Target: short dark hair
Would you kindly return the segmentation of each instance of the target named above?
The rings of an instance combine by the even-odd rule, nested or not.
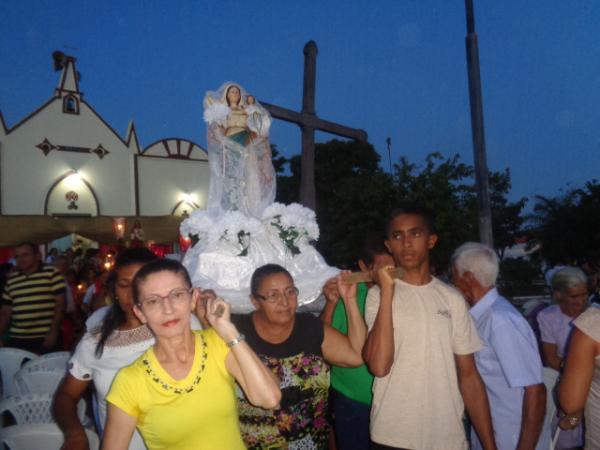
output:
[[[250,285],[251,294],[255,296],[259,295],[258,292],[260,286],[264,279],[272,275],[282,273],[288,275],[293,281],[293,278],[287,269],[277,264],[270,264],[272,263],[261,266],[255,270],[251,278]]]
[[[153,261],[157,260],[158,258],[152,251],[144,247],[135,247],[133,248],[129,248],[124,250],[117,255],[115,262],[114,270],[118,270],[126,266],[137,264],[146,264]]]
[[[391,211],[386,222],[386,236],[389,236],[391,222],[397,217],[401,215],[416,215],[421,216],[429,233],[433,234],[437,234],[433,212],[429,209],[421,205],[417,204],[407,203],[396,208]]]
[[[366,265],[371,265],[377,255],[389,254],[384,242],[386,238],[385,234],[381,232],[376,233],[372,233],[368,234],[366,238],[364,243],[362,255],[362,259]]]
[[[162,272],[170,272],[174,274],[181,275],[188,286],[192,288],[192,283],[187,269],[178,261],[166,258],[156,260],[145,265],[137,272],[133,279],[132,284],[134,302],[139,305],[140,301],[139,295],[140,291],[140,285],[151,275]]]
[[[159,258],[151,251],[147,248],[143,247],[135,247],[133,248],[128,248],[119,253],[115,259],[115,263],[113,269],[109,274],[106,283],[106,287],[113,299],[116,299],[116,294],[115,290],[117,279],[117,272],[125,267],[132,265],[145,265]],[[120,308],[117,301],[113,302],[113,306],[120,310]],[[97,269],[93,266],[89,266],[87,270],[94,269],[98,275]]]
[[[38,245],[35,243],[30,241],[26,241],[20,243],[15,246],[15,249],[22,247],[29,247],[32,251],[34,255],[36,255],[40,253]]]

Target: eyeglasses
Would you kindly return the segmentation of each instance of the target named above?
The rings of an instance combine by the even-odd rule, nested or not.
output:
[[[296,299],[299,293],[298,288],[294,287],[290,287],[281,292],[273,292],[263,296],[258,294],[254,296],[266,302],[273,303],[279,301],[285,297],[286,300],[292,300]]]
[[[178,288],[170,291],[167,295],[163,296],[159,295],[152,295],[144,299],[139,303],[142,307],[148,310],[155,310],[162,306],[165,300],[168,298],[172,305],[177,305],[181,304],[190,298],[193,288],[186,289],[184,288]]]

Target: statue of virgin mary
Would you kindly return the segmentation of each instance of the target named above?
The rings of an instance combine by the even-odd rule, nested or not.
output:
[[[186,252],[183,262],[191,276],[194,286],[213,290],[231,303],[236,313],[253,309],[249,299],[251,276],[255,269],[267,263],[278,263],[290,271],[300,292],[298,305],[308,304],[317,299],[326,280],[338,273],[337,269],[328,266],[312,244],[320,237],[314,211],[297,204],[286,205],[274,203],[276,184],[269,140],[271,117],[261,105],[238,84],[229,82],[224,84],[216,91],[207,93],[204,100],[204,118],[208,126],[208,149],[210,169],[210,179],[208,203],[206,210],[195,210],[181,225],[181,235],[192,238],[195,244]]]
[[[232,83],[225,83],[216,91],[207,93],[204,100],[204,119],[208,125],[208,150],[211,175],[208,202],[208,209],[215,209],[221,211],[239,211],[251,217],[260,217],[265,208],[275,200],[276,180],[271,158],[271,150],[269,140],[269,133],[271,118],[268,112],[250,95],[239,85]]]

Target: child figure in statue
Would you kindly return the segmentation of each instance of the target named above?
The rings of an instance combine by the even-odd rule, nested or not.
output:
[[[217,92],[207,92],[204,102],[204,118],[208,125],[208,149],[211,174],[208,203],[208,209],[215,209],[219,211],[239,211],[251,217],[259,217],[264,209],[275,200],[275,175],[271,160],[271,152],[268,137],[271,119],[267,111],[238,85],[233,83],[225,83]]]

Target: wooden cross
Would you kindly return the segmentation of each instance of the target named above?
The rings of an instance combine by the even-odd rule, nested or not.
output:
[[[302,136],[301,171],[300,201],[303,205],[314,210],[316,209],[316,200],[314,176],[315,142],[313,133],[318,130],[344,137],[351,138],[363,142],[367,142],[367,134],[364,130],[347,127],[336,123],[320,119],[315,113],[316,59],[318,51],[316,43],[311,40],[304,47],[304,69],[302,109],[300,113],[261,101],[262,105],[269,111],[272,117],[296,124],[302,129]]]

